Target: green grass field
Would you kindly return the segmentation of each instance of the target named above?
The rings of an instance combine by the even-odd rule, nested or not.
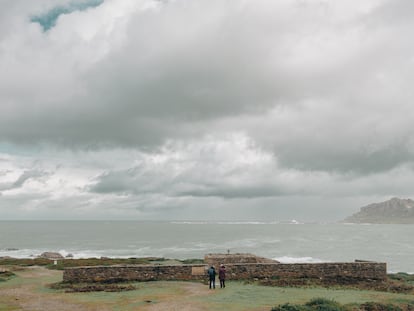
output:
[[[367,290],[335,289],[330,289],[317,287],[313,288],[292,288],[270,287],[262,286],[255,284],[246,284],[242,282],[228,282],[226,289],[221,289],[209,290],[207,286],[203,285],[205,291],[211,291],[209,295],[186,295],[185,287],[190,282],[162,282],[133,283],[137,288],[136,290],[119,293],[108,293],[104,292],[86,293],[76,293],[66,294],[73,301],[89,304],[87,305],[104,303],[112,306],[112,310],[135,310],[136,306],[151,303],[155,304],[160,302],[178,298],[183,302],[193,303],[200,305],[208,306],[208,310],[255,310],[259,308],[262,310],[268,310],[277,305],[289,303],[290,304],[303,304],[315,297],[319,297],[337,301],[342,304],[360,304],[368,302],[377,302],[385,304],[414,304],[414,296],[412,295],[379,292]]]
[[[173,305],[178,310],[215,310],[265,310],[270,311],[273,307],[289,303],[290,305],[303,304],[316,297],[333,300],[352,309],[356,310],[358,305],[368,302],[376,302],[384,304],[392,304],[400,306],[405,310],[410,303],[414,308],[414,293],[407,294],[340,288],[306,287],[274,287],[236,281],[228,281],[225,289],[208,290],[208,286],[200,283],[168,281],[129,283],[137,288],[135,290],[120,292],[105,292],[65,293],[64,289],[55,290],[50,288],[50,283],[61,282],[63,272],[42,267],[32,267],[17,271],[15,276],[6,281],[0,282],[0,310],[4,311],[21,310],[29,310],[31,299],[35,299],[41,307],[44,301],[44,311],[59,309],[60,305],[73,305],[77,311],[98,309],[119,311],[146,310],[166,310]]]

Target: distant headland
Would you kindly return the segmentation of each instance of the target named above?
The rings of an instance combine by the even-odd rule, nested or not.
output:
[[[410,199],[401,199],[396,197],[384,202],[370,204],[361,208],[360,211],[346,218],[341,222],[348,223],[362,223],[385,224],[414,224],[414,201]]]

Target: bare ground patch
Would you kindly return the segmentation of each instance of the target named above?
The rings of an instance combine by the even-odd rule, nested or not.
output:
[[[47,286],[48,279],[61,276],[61,272],[50,270],[40,267],[30,267],[16,272],[19,279],[4,285],[0,289],[0,301],[7,310],[47,311],[54,311],[58,310],[65,311],[71,311],[75,310],[80,311],[110,310],[101,307],[87,306],[80,304],[70,302],[63,296],[64,295],[39,291],[39,287]]]

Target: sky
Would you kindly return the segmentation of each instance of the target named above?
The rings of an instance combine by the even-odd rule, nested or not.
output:
[[[414,78],[414,2],[409,0],[123,0],[0,0],[0,220],[74,219],[169,220],[338,221],[358,211],[361,206],[395,197],[414,198],[414,128],[413,124]]]

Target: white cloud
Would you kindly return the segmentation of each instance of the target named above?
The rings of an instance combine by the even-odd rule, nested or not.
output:
[[[32,18],[46,16],[55,8],[73,7],[75,2],[43,0],[4,0],[0,13],[0,143],[4,143],[0,174],[0,211],[28,209],[39,217],[67,215],[104,217],[106,211],[118,216],[157,217],[196,215],[197,206],[207,210],[213,205],[231,209],[237,203],[246,215],[257,204],[271,211],[274,202],[299,202],[298,197],[363,198],[369,199],[411,194],[406,186],[412,179],[414,147],[411,112],[414,44],[409,40],[413,27],[411,4],[403,0],[335,1],[200,1],[108,0],[84,10],[70,10],[58,16],[54,26],[46,30]]]

